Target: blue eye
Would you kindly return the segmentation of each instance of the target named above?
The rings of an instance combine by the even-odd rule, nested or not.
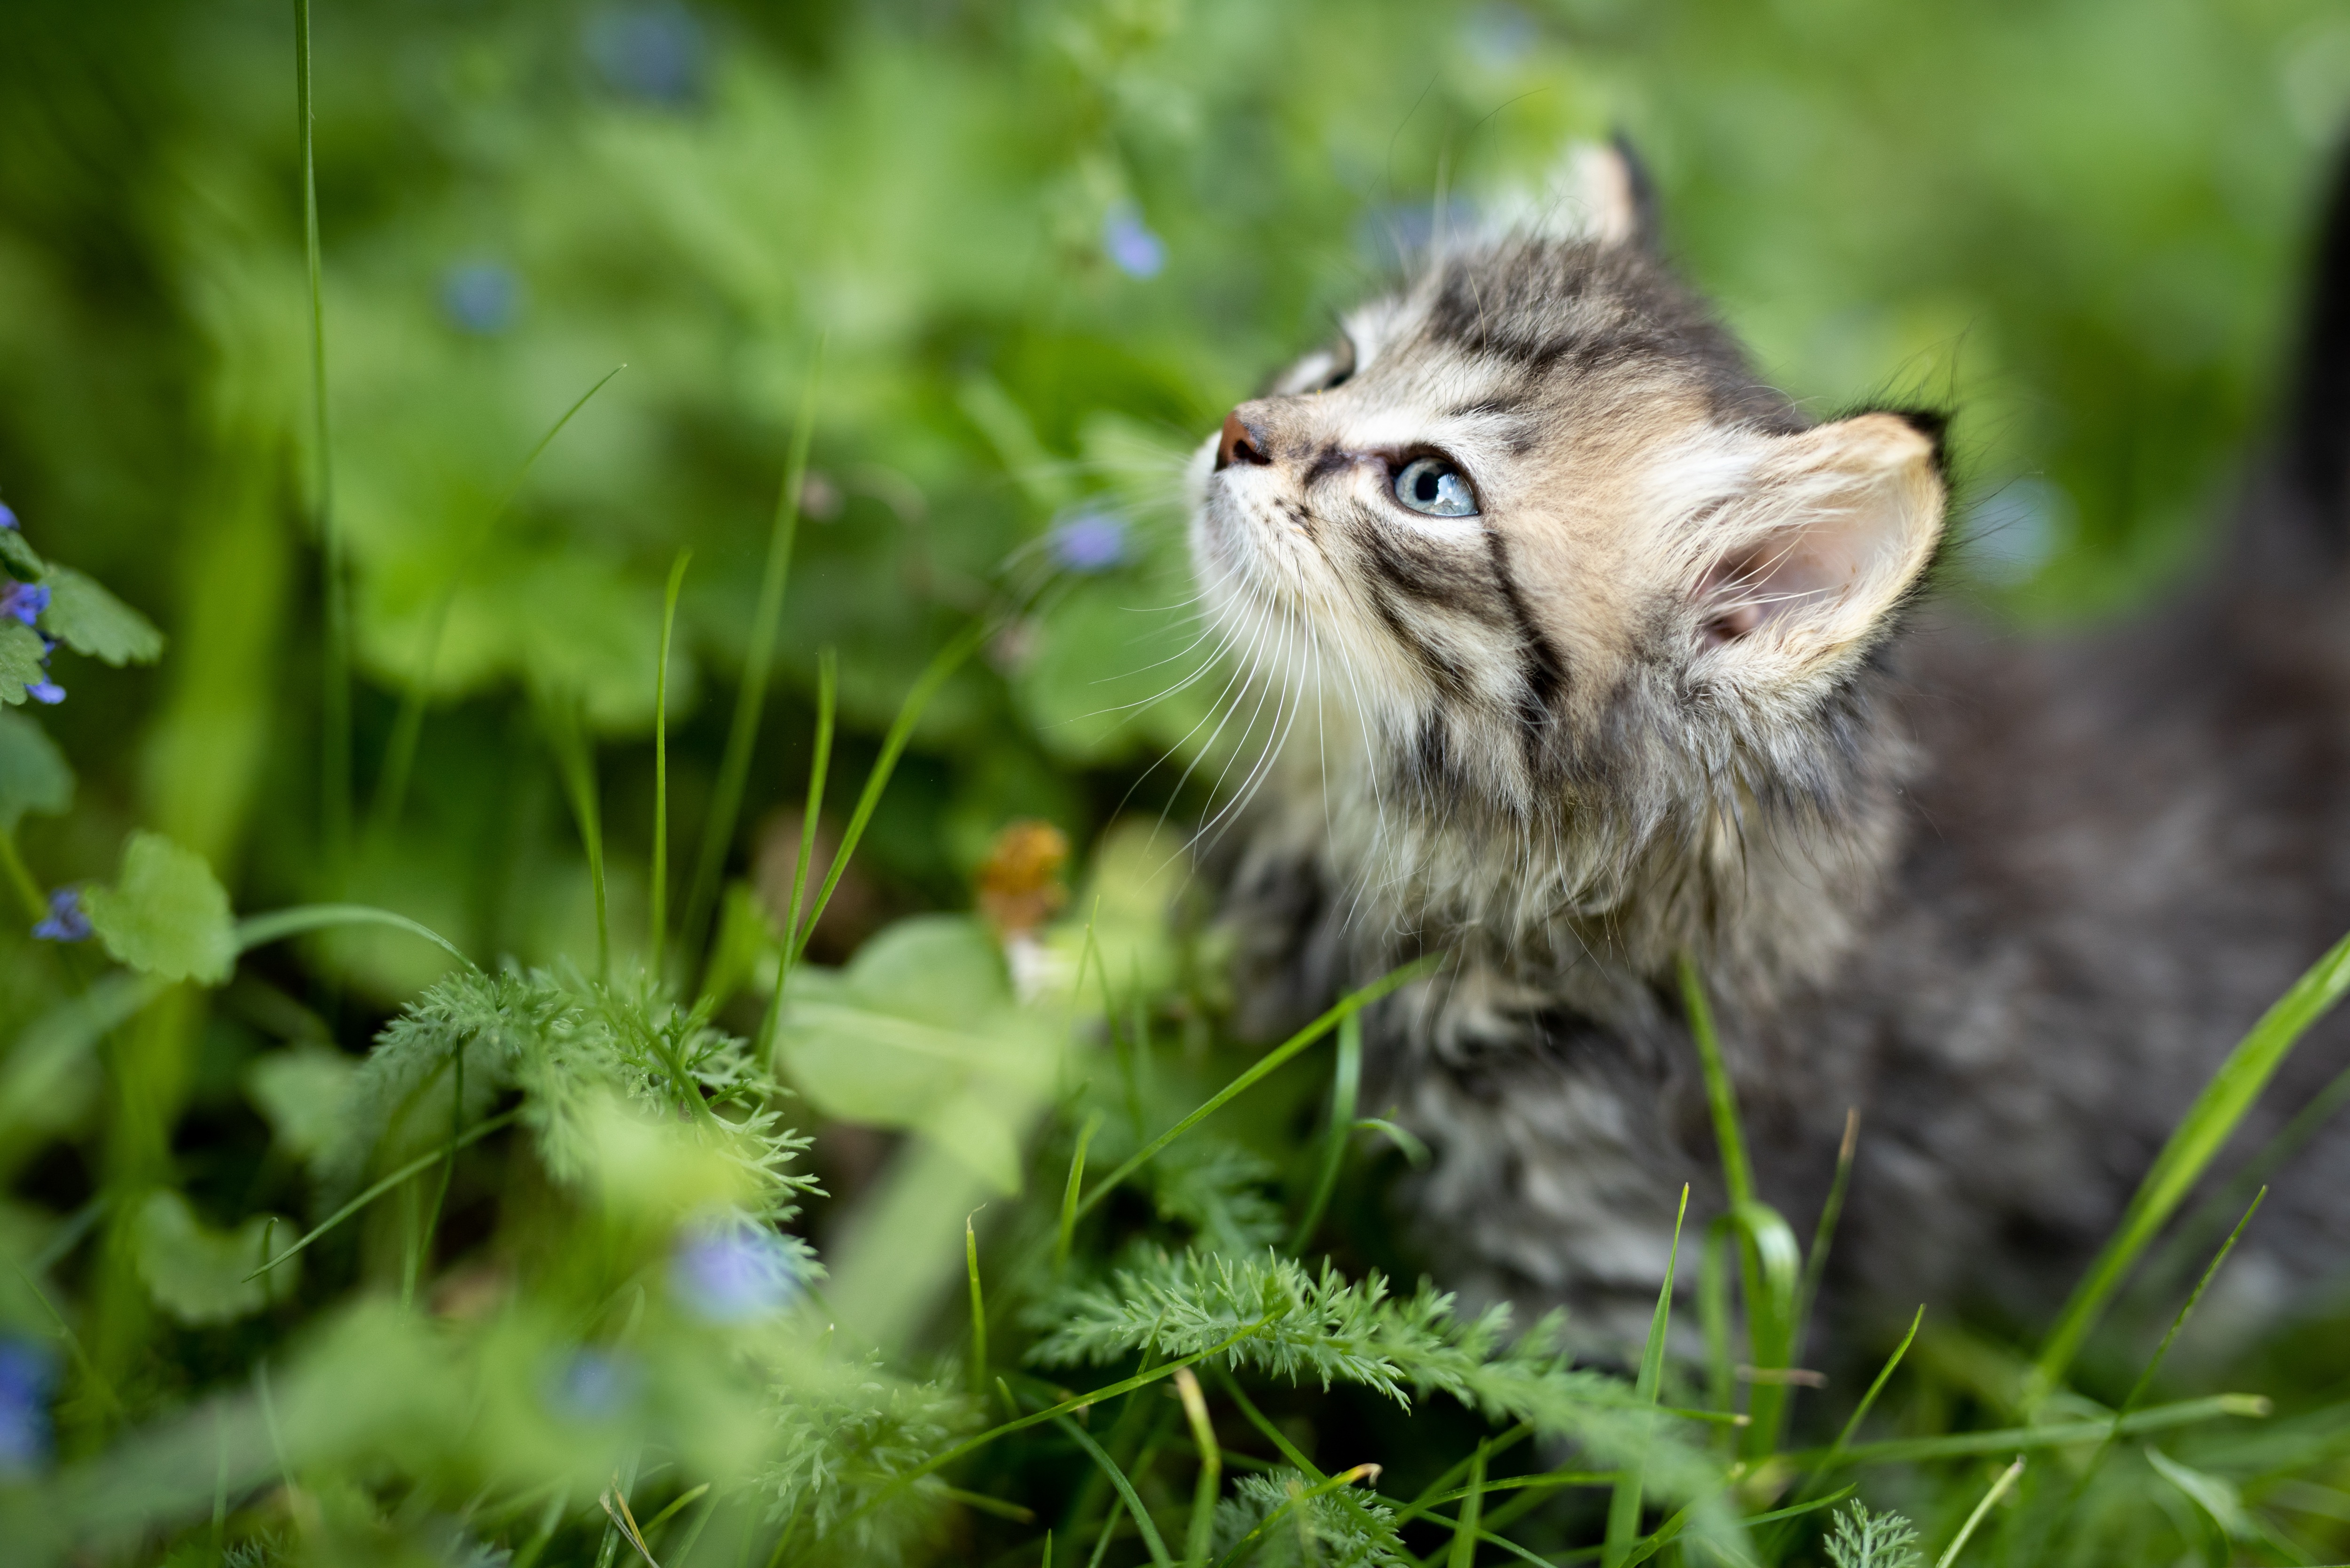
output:
[[[1405,465],[1396,475],[1392,491],[1401,504],[1424,514],[1441,517],[1463,517],[1478,515],[1479,508],[1466,476],[1451,463],[1440,458],[1423,456]]]

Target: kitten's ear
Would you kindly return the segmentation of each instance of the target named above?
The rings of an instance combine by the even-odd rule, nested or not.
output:
[[[1868,647],[1926,570],[1943,532],[1948,493],[1941,470],[1938,420],[1878,411],[1771,439],[1745,494],[1716,518],[1723,533],[1713,533],[1710,560],[1697,576],[1694,591],[1701,655],[1764,680],[1793,680],[1826,672]]]
[[[1566,148],[1537,202],[1515,214],[1524,225],[1544,237],[1654,250],[1658,242],[1654,187],[1627,140],[1619,133],[1609,143],[1576,142]]]

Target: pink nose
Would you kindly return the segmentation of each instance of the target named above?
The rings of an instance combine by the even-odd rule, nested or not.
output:
[[[1214,467],[1219,471],[1234,463],[1265,465],[1271,462],[1262,432],[1242,420],[1237,409],[1223,422]]]

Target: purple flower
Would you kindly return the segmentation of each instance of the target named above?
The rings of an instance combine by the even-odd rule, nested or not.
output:
[[[691,1228],[681,1236],[671,1260],[670,1279],[674,1293],[692,1314],[712,1323],[739,1323],[771,1314],[787,1305],[802,1288],[803,1262],[791,1242],[768,1227],[738,1216]]]
[[[0,1337],[0,1477],[24,1474],[36,1469],[47,1455],[50,1445],[50,1427],[47,1402],[53,1369],[51,1358],[41,1345],[13,1337]]]
[[[573,1421],[594,1422],[612,1418],[633,1402],[643,1380],[636,1362],[624,1354],[592,1345],[579,1347],[559,1360],[550,1370],[544,1387],[545,1401],[558,1416]]]
[[[1077,512],[1055,524],[1048,536],[1048,547],[1055,562],[1065,570],[1083,574],[1098,574],[1117,567],[1128,559],[1127,525],[1115,515],[1089,509]]]
[[[55,705],[63,701],[67,694],[64,689],[53,681],[45,680],[28,684],[26,689],[26,694],[34,701],[46,705]]]
[[[1110,262],[1130,276],[1144,280],[1159,275],[1166,262],[1165,243],[1144,223],[1139,212],[1129,203],[1121,203],[1112,208],[1105,219],[1101,245]]]
[[[38,615],[49,606],[52,591],[46,585],[11,582],[4,588],[0,588],[0,618],[12,618],[29,627],[34,625]]]
[[[54,889],[48,898],[49,915],[31,929],[35,939],[62,942],[78,942],[88,939],[92,933],[92,928],[80,901],[80,889],[77,885]],[[27,688],[37,695],[37,688]]]
[[[512,326],[521,306],[521,282],[512,269],[496,262],[476,260],[453,264],[442,275],[440,298],[444,316],[461,330],[478,336],[494,336]]]
[[[16,530],[20,528],[19,521],[16,514],[4,503],[0,503],[0,529]]]

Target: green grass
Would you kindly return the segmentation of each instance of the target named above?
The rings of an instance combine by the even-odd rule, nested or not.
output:
[[[1818,1563],[1941,1564],[2324,1563],[2350,1556],[2350,1375],[2332,1321],[2245,1337],[2216,1310],[2268,1177],[2341,1103],[2331,1089],[2266,1148],[2223,1154],[2296,1044],[2350,982],[2345,942],[2257,1022],[2181,1123],[2067,1305],[2046,1325],[1923,1312],[1827,1345],[1809,1322],[1865,1126],[1847,1140],[1817,1216],[1757,1186],[1702,974],[1678,977],[1728,1206],[1682,1235],[1637,1364],[1576,1358],[1572,1325],[1472,1311],[1417,1282],[1388,1199],[1424,1150],[1367,1095],[1363,1013],[1444,960],[1387,976],[1268,1052],[1232,1036],[1225,952],[1167,859],[1223,763],[1193,669],[1174,468],[1269,364],[1319,335],[1434,195],[1536,171],[1564,135],[1627,121],[1658,166],[1673,247],[1800,395],[1841,402],[1874,388],[1956,400],[1973,494],[2044,482],[2050,559],[1982,597],[2027,618],[2103,613],[2190,557],[2189,515],[2260,408],[2342,36],[2316,0],[2241,13],[2065,0],[2021,16],[1679,5],[1063,5],[913,18],[879,8],[307,6],[290,14],[44,7],[0,48],[0,489],[25,524],[0,542],[12,577],[84,567],[146,609],[63,638],[63,706],[0,711],[0,866],[24,914],[0,943],[0,1536],[25,1563],[827,1564]],[[1061,909],[1008,933],[969,910],[1005,826],[1034,818],[1068,835]],[[71,948],[26,940],[51,889],[83,883],[99,934]],[[1115,524],[1117,560],[1077,570],[1055,532],[1081,511]],[[1159,273],[1120,271],[1104,225],[1131,219],[1165,246]]]

